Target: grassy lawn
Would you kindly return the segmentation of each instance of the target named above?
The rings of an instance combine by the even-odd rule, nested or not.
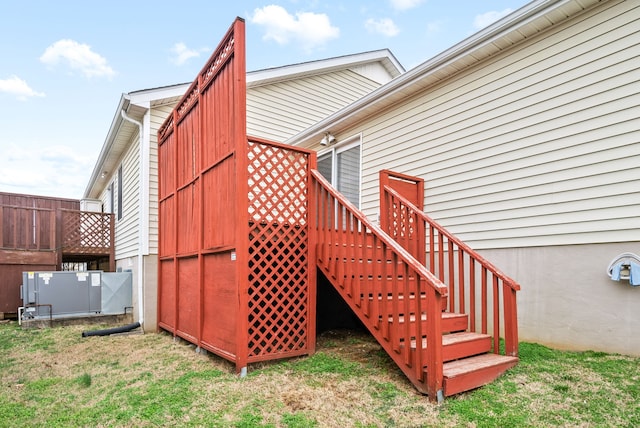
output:
[[[14,322],[0,324],[0,427],[19,426],[80,426],[103,427],[123,426],[300,427],[404,427],[427,426],[452,427],[545,427],[568,426],[593,427],[640,427],[640,359],[595,352],[560,352],[536,344],[520,343],[521,363],[496,382],[483,388],[448,399],[439,407],[417,393],[375,341],[368,334],[343,331],[328,332],[318,338],[317,353],[311,357],[252,365],[246,378],[238,378],[232,365],[216,356],[195,353],[193,346],[164,334],[152,334],[81,338],[81,332],[92,327],[83,326],[24,331]]]

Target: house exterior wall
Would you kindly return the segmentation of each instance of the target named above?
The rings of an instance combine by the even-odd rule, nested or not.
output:
[[[350,135],[363,130],[363,211],[373,217],[378,211],[378,170],[386,168],[424,177],[426,189],[425,205],[431,215],[475,248],[508,247],[638,241],[637,204],[640,199],[640,169],[632,167],[640,162],[640,133],[636,118],[640,116],[639,31],[640,9],[627,2],[610,2],[497,57],[421,93],[345,135]]]
[[[149,180],[150,194],[149,221],[149,253],[157,255],[158,251],[158,149],[157,132],[159,128],[171,112],[176,103],[173,103],[151,108],[150,116],[150,166],[149,170],[150,174]]]
[[[633,2],[607,1],[445,80],[337,135],[338,140],[361,132],[363,136],[362,210],[374,220],[379,212],[378,171],[384,168],[425,178],[425,211],[523,285],[518,297],[520,339],[576,349],[591,349],[640,355],[640,341],[631,332],[639,322],[640,290],[610,280],[605,272],[610,260],[623,251],[640,253],[640,168],[640,128],[637,121],[640,116],[640,7]]]
[[[253,136],[269,139],[274,141],[281,142],[365,95],[381,85],[375,81],[351,70],[340,70],[319,75],[259,86],[249,87],[247,91],[247,134]]]
[[[115,256],[117,260],[137,256],[139,241],[138,242],[139,205],[139,186],[140,154],[138,133],[136,132],[121,162],[122,168],[123,189],[122,202],[123,205],[122,210],[123,215],[121,219],[116,218],[115,225]],[[116,181],[114,187],[115,205],[114,209],[117,214],[118,195],[117,174],[114,174]]]
[[[144,282],[142,290],[142,297],[144,300],[142,320],[140,318],[140,313],[137,309],[133,311],[133,318],[134,322],[142,322],[143,328],[147,331],[155,331],[157,327],[157,272],[158,268],[157,259],[157,255],[143,256],[141,265],[139,262],[139,256],[137,256],[123,258],[116,261],[116,268],[123,271],[132,271],[132,304],[134,308],[139,308],[140,295],[138,283],[140,277],[144,277]],[[142,276],[139,270],[142,266]]]
[[[630,286],[628,281],[613,282],[605,273],[609,261],[630,248],[628,243],[577,245],[481,250],[482,255],[497,265],[506,268],[506,273],[518,280],[522,288],[518,295],[519,336],[521,341],[536,342],[559,349],[574,350],[592,350],[640,356],[640,337],[637,333],[637,327],[640,323],[640,289]],[[640,244],[634,243],[636,253],[640,252]]]

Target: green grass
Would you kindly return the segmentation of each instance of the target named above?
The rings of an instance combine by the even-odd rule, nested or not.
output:
[[[520,343],[520,363],[495,382],[477,390],[448,398],[440,407],[417,393],[371,336],[354,333],[330,333],[319,338],[317,351],[313,356],[251,365],[248,377],[238,378],[231,364],[215,356],[195,353],[193,346],[164,334],[81,338],[82,326],[39,330],[23,330],[14,323],[0,324],[0,426],[40,426],[44,427],[127,426],[295,427],[384,427],[388,426],[501,427],[553,427],[557,426],[640,427],[640,359],[597,352],[562,352],[531,343]]]
[[[478,390],[447,400],[443,410],[444,414],[455,417],[463,423],[472,423],[479,427],[597,426],[628,427],[640,427],[640,389],[640,359],[599,352],[562,352],[539,345],[521,342],[519,349],[521,362],[497,381]]]

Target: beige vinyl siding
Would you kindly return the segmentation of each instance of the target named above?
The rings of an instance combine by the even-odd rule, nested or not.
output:
[[[123,216],[121,220],[116,220],[115,237],[116,246],[115,250],[116,260],[137,256],[138,247],[139,207],[139,170],[140,166],[139,151],[139,141],[138,132],[135,132],[121,163],[123,168]],[[117,189],[117,184],[114,190],[116,193],[116,201],[118,200]]]
[[[247,92],[247,134],[281,142],[374,90],[379,84],[361,75],[349,70],[341,70],[325,74],[249,88]]]
[[[410,97],[402,104],[343,134],[349,135],[363,130],[363,210],[373,219],[378,213],[378,170],[386,168],[425,178],[425,208],[428,213],[475,248],[486,248],[614,242],[640,240],[640,167],[640,20],[640,7],[634,2],[611,1],[603,4],[552,30],[540,34],[519,45]]]
[[[106,213],[110,213],[114,210],[109,211],[110,205],[110,198],[108,190],[112,179],[114,178],[110,177],[108,182],[103,186],[102,191],[99,196],[100,201],[101,199],[102,205],[102,211]]]
[[[151,108],[150,121],[150,144],[149,187],[149,254],[158,254],[158,197],[159,193],[158,176],[158,155],[157,132],[160,127],[171,112],[175,104],[160,106]]]
[[[368,78],[373,81],[378,83],[382,85],[388,82],[394,78],[390,76],[388,69],[387,71],[381,62],[374,62],[350,67],[351,71]]]

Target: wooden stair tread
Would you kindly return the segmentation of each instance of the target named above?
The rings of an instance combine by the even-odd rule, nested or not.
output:
[[[508,356],[489,353],[444,363],[443,368],[443,373],[445,378],[453,378],[470,373],[499,366],[506,365],[510,367],[514,365],[519,361],[518,357]]]
[[[445,312],[441,312],[441,329],[442,333],[448,333],[461,332],[467,330],[468,326],[468,315],[463,313]],[[415,335],[417,330],[416,314],[411,312],[407,318],[405,315],[399,315],[396,320],[392,314],[387,317],[388,326],[398,325],[400,329],[403,326],[408,319],[410,326],[410,334]],[[423,312],[420,318],[423,327],[423,331],[426,331],[427,317]],[[382,320],[383,316],[381,314],[380,319]]]
[[[457,332],[459,333],[446,334],[442,335],[443,341],[443,346],[452,345],[481,340],[486,340],[492,338],[489,335],[480,333],[470,332]],[[423,348],[426,348],[426,338],[422,337]],[[411,346],[415,349],[416,342],[414,338],[411,342]]]
[[[460,332],[456,333],[443,335],[443,344],[444,346],[456,343],[460,343],[483,339],[490,339],[490,335],[472,332]]]
[[[448,312],[442,312],[442,320],[459,319],[467,319],[467,314],[462,313]],[[409,318],[409,322],[415,322],[416,319],[415,314],[410,314]],[[398,323],[404,323],[405,319],[404,315],[400,315],[398,319]],[[422,313],[421,316],[421,321],[426,321],[426,314]],[[393,322],[393,317],[391,314],[388,321]]]

